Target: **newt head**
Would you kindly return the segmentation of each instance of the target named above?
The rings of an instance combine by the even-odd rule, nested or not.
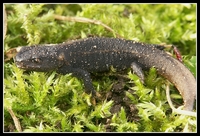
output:
[[[17,67],[22,69],[32,71],[45,72],[53,70],[57,68],[62,65],[63,65],[64,60],[63,62],[64,57],[63,54],[59,55],[58,54],[55,49],[54,47],[50,46],[28,46],[24,47],[21,47],[18,52],[14,58],[14,61]]]

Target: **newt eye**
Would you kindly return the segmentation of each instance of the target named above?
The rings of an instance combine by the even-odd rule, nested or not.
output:
[[[33,58],[31,61],[35,63],[37,63],[41,62],[41,60],[37,58]]]

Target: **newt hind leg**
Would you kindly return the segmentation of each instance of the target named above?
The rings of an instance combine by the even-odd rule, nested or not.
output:
[[[144,82],[144,74],[142,69],[137,63],[133,62],[131,64],[131,69],[133,70],[133,74],[134,72],[140,79],[143,84]]]

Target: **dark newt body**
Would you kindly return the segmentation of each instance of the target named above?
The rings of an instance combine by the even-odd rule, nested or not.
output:
[[[52,46],[38,46],[22,47],[22,48],[15,58],[15,62],[18,67],[27,70],[46,72],[51,70],[55,70],[59,73],[63,74],[72,73],[73,75],[83,79],[85,87],[87,93],[95,93],[91,80],[89,72],[101,72],[109,70],[111,66],[112,66],[118,70],[122,70],[131,67],[131,63],[132,64],[142,67],[144,69],[148,69],[152,67],[156,68],[159,74],[160,74],[166,78],[176,86],[183,98],[184,102],[184,109],[192,111],[194,102],[196,98],[196,81],[194,77],[190,71],[180,62],[176,59],[167,54],[164,50],[157,49],[157,45],[147,45],[129,40],[125,40],[114,38],[88,38],[86,39],[78,40],[66,43],[56,45]]]

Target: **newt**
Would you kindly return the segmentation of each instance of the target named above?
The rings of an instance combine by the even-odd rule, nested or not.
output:
[[[195,77],[193,75],[184,64],[167,53],[162,49],[160,49],[160,46],[155,44],[147,44],[139,42],[117,38],[97,37],[91,37],[89,38],[81,39],[59,44],[54,45],[44,44],[40,45],[26,46],[22,47],[14,58],[15,63],[17,67],[25,70],[43,72],[52,71],[54,70],[58,73],[63,74],[72,73],[72,75],[80,79],[82,79],[84,84],[86,93],[92,93],[95,97],[96,92],[92,84],[92,80],[89,73],[98,72],[102,72],[110,70],[110,66],[118,70],[123,70],[127,68],[132,68],[140,78],[144,78],[142,70],[147,70],[154,66],[157,70],[158,74],[159,74],[174,84],[174,85],[182,96],[184,103],[184,110],[192,111],[196,97],[197,86]]]

